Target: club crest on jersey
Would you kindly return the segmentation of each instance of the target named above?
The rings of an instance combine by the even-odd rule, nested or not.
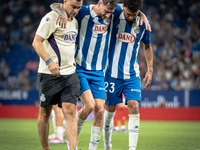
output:
[[[135,31],[134,29],[135,34],[139,34],[140,32],[140,31],[139,27],[136,27]]]
[[[130,33],[126,32],[121,32],[116,35],[117,39],[121,41],[122,42],[127,43],[131,43],[135,41],[136,39],[134,35]]]
[[[104,34],[106,31],[107,33],[108,25],[104,24],[97,24],[95,25],[94,25],[92,29],[94,33],[99,34]]]
[[[109,23],[111,22],[111,19],[110,18],[106,18],[106,22]]]
[[[71,44],[75,43],[77,35],[77,33],[73,31],[69,31],[71,32],[67,32],[64,37],[64,41],[70,44]]]
[[[44,102],[46,99],[44,94],[41,94],[40,97],[40,101]]]

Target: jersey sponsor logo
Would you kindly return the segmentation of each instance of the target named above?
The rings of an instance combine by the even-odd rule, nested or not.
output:
[[[108,25],[104,24],[97,24],[95,25],[94,25],[92,29],[94,33],[99,34],[104,34],[106,31],[107,33]]]
[[[64,37],[64,41],[70,44],[71,44],[75,43],[77,35],[77,33],[73,31],[69,31],[71,32],[67,32]]]
[[[134,35],[130,33],[126,32],[121,32],[116,35],[117,39],[118,39],[122,42],[127,43],[133,43],[136,39]]]

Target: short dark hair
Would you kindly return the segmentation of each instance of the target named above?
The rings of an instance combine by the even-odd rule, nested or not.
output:
[[[124,7],[127,7],[130,11],[135,12],[139,10],[140,10],[140,9],[142,5],[143,0],[123,0]]]
[[[117,3],[117,0],[102,0],[104,6],[105,5],[109,4],[109,6],[111,9],[116,7]]]

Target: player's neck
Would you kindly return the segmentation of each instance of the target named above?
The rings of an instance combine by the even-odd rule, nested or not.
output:
[[[92,8],[93,11],[97,14],[98,14],[98,6],[96,5],[95,4]]]
[[[74,19],[72,17],[68,16],[68,21],[72,21]]]
[[[67,15],[68,21],[72,21],[73,19],[68,13],[66,10],[67,8],[65,6],[64,4],[62,8],[63,8],[63,11],[64,9]]]

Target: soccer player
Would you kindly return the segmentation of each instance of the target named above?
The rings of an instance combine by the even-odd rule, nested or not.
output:
[[[105,150],[111,150],[112,148],[111,140],[113,123],[113,118],[115,113],[116,105],[123,102],[122,99],[122,92],[125,97],[125,103],[128,107],[129,121],[128,125],[129,135],[129,150],[135,150],[137,145],[139,128],[140,121],[139,108],[139,103],[141,99],[141,90],[140,77],[139,64],[138,53],[141,40],[144,44],[145,56],[147,64],[148,69],[143,80],[147,82],[144,88],[146,88],[151,84],[153,69],[153,55],[151,43],[150,32],[146,30],[144,24],[140,25],[141,18],[137,15],[142,4],[142,0],[123,0],[123,11],[120,15],[118,19],[114,22],[111,37],[108,59],[109,60],[105,76],[106,89],[107,93],[107,99],[105,104],[104,125],[104,146]]]
[[[75,56],[76,61],[77,65],[77,71],[80,81],[81,88],[80,97],[82,104],[82,108],[79,112],[77,117],[78,125],[78,134],[79,134],[89,114],[94,110],[94,119],[91,131],[91,136],[89,146],[89,150],[96,150],[102,130],[103,126],[104,108],[106,97],[105,90],[104,75],[103,68],[104,70],[107,60],[107,55],[109,46],[110,36],[112,28],[113,21],[118,17],[122,10],[120,6],[117,4],[117,0],[100,0],[96,5],[82,6],[76,18],[79,24],[79,33],[77,39],[78,47]],[[65,16],[64,12],[60,8],[60,4],[51,4],[51,8],[59,13],[61,17],[61,19],[58,19],[62,26],[64,21],[62,20],[63,16]]]
[[[52,106],[58,104],[58,106],[62,108],[65,118],[65,124],[66,134],[68,139],[70,150],[76,149],[77,137],[77,129],[76,110],[77,100],[79,96],[80,92],[80,84],[78,76],[76,72],[75,61],[74,57],[75,49],[75,45],[76,37],[78,33],[78,21],[74,18],[77,14],[82,5],[82,0],[64,0],[63,8],[66,12],[68,17],[66,28],[62,28],[58,25],[56,25],[56,20],[58,16],[57,12],[52,11],[46,14],[42,19],[38,28],[32,45],[35,49],[40,58],[37,80],[38,80],[40,99],[40,108],[38,120],[38,130],[41,143],[43,150],[49,149],[48,143],[49,125],[49,118],[52,110]]]

